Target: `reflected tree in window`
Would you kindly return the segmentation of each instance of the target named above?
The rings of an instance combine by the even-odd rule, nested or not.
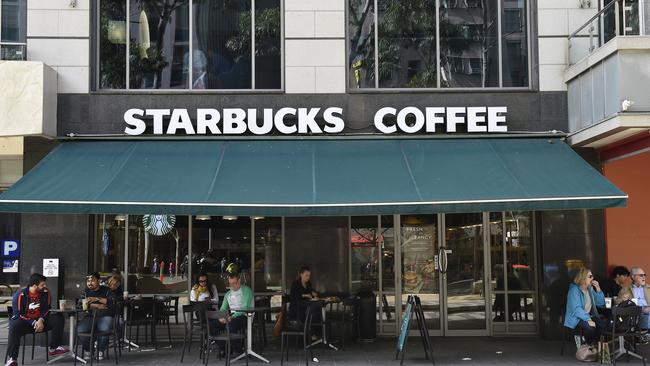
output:
[[[188,10],[189,0],[131,0],[130,15],[130,35],[131,39],[130,56],[130,88],[151,89],[182,87],[187,87],[187,79],[183,69],[182,59],[188,54],[189,32],[189,14]]]
[[[126,3],[122,0],[104,0],[100,2],[100,34],[99,47],[100,69],[98,82],[101,88],[114,89],[122,89],[126,87]]]
[[[349,28],[350,50],[348,63],[350,67],[350,88],[358,88],[375,87],[375,13],[373,0],[349,0]]]

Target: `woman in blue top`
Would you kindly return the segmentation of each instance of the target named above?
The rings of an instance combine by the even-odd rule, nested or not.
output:
[[[564,326],[574,329],[578,326],[582,328],[585,340],[588,344],[592,344],[598,341],[602,332],[606,326],[606,322],[600,318],[597,310],[597,306],[604,307],[605,302],[603,293],[598,282],[594,280],[592,272],[588,269],[582,267],[576,275],[572,284],[570,284],[567,296],[567,303],[565,313]]]

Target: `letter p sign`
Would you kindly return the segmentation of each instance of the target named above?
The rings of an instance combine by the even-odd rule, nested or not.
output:
[[[2,256],[9,257],[19,257],[20,255],[20,246],[18,241],[12,240],[4,240],[6,241],[2,241]]]

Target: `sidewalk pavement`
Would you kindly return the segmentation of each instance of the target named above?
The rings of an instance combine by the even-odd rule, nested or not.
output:
[[[549,341],[526,337],[510,338],[479,337],[445,338],[432,337],[436,365],[581,365],[574,357],[575,346],[568,344],[564,356],[559,356],[561,343],[557,341]],[[350,345],[344,350],[337,351],[316,347],[313,354],[320,362],[310,362],[310,366],[334,366],[338,365],[361,366],[398,366],[400,361],[395,361],[395,338],[381,338],[372,343],[359,343]],[[182,343],[175,343],[172,349],[161,349],[157,351],[143,352],[123,350],[123,355],[119,362],[120,365],[154,365],[158,366],[179,365]],[[421,345],[418,338],[409,338],[404,366],[423,365],[433,365],[430,361],[425,360]],[[280,365],[280,344],[273,339],[261,354],[270,359],[272,365]],[[198,358],[198,347],[195,340],[191,354],[186,354],[184,365],[201,365],[203,361]],[[295,366],[304,365],[304,358],[302,352],[292,348],[287,366]],[[43,351],[37,349],[34,362],[29,360],[30,353],[29,346],[25,365],[41,365],[45,363]],[[213,352],[210,358],[210,365],[224,365]],[[650,346],[641,346],[640,352],[650,358]],[[114,365],[111,351],[111,359],[102,361],[99,365]],[[639,360],[631,358],[629,364],[643,364]],[[256,360],[250,359],[250,365],[264,365]],[[244,360],[233,363],[231,365],[245,365]],[[7,345],[1,345],[0,351],[3,355]],[[72,364],[71,360],[58,363],[63,365]],[[626,356],[620,360],[626,362]]]

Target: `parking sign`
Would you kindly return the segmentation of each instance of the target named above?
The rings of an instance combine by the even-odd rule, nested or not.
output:
[[[2,243],[2,256],[7,257],[11,257],[18,258],[20,255],[20,242],[17,240],[3,240]]]

